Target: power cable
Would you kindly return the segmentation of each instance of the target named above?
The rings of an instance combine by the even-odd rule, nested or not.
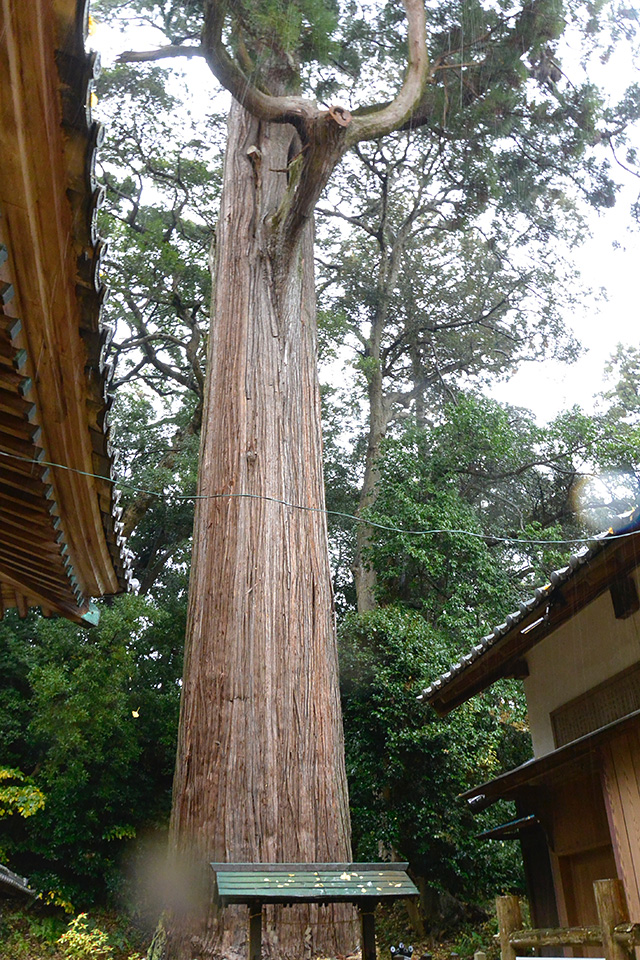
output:
[[[435,528],[412,530],[382,523],[340,511],[294,503],[287,500],[266,495],[243,493],[225,493],[201,495],[172,494],[168,496],[130,483],[51,461],[28,458],[0,450],[0,456],[26,463],[60,469],[86,477],[102,480],[132,492],[152,497],[165,502],[178,501],[182,502],[191,501],[223,499],[251,499],[279,504],[297,510],[337,517],[385,531],[410,536],[458,535],[470,537],[479,540],[526,546],[540,545],[544,546],[586,544],[592,544],[605,538],[609,540],[627,538],[639,534],[640,530],[615,533],[612,528],[605,534],[594,535],[589,537],[562,539],[542,539],[507,537],[494,534],[486,534],[464,529],[450,528]]]

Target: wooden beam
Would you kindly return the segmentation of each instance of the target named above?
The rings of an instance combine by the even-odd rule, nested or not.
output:
[[[596,880],[593,885],[606,960],[629,960],[628,950],[614,938],[616,925],[628,922],[629,916],[622,883],[617,879]]]
[[[29,605],[27,599],[23,593],[16,590],[15,594],[16,600],[16,605],[19,617],[22,619],[25,619],[28,613]]]
[[[56,542],[55,527],[55,502],[43,499],[41,505],[27,503],[11,496],[7,496],[4,492],[0,490],[0,507],[3,524],[10,524],[17,529],[22,530],[25,536],[29,538],[29,531],[33,529],[35,536],[48,537],[52,542]]]
[[[640,919],[640,784],[638,780],[640,773],[640,741],[637,730],[630,730],[609,740],[601,750],[602,785],[609,824],[609,828],[618,874],[624,886],[628,905],[635,919]]]
[[[509,895],[496,898],[496,907],[499,935],[501,960],[516,960],[516,952],[512,943],[511,938],[515,931],[519,931],[522,927],[522,917],[519,897],[513,895]]]
[[[58,594],[50,596],[47,591],[43,590],[40,584],[30,584],[14,576],[10,570],[6,570],[0,561],[0,580],[12,587],[16,596],[16,600],[13,606],[18,606],[18,595],[24,599],[25,593],[30,599],[30,605],[37,606],[43,604],[59,615],[78,623],[83,623],[84,608],[80,609],[75,601],[68,601]]]
[[[19,490],[32,495],[41,499],[47,485],[45,480],[40,476],[25,475],[25,474],[9,467],[9,460],[3,460],[0,456],[0,484],[7,488]],[[46,471],[39,467],[38,472],[45,476]]]
[[[610,593],[616,619],[626,619],[640,609],[640,601],[634,579],[628,575],[613,582],[610,587]]]
[[[514,930],[509,936],[510,944],[515,950],[522,949],[538,949],[549,946],[564,946],[573,945],[577,946],[602,945],[603,941],[602,930],[600,926],[586,926],[582,927],[523,929]]]
[[[26,543],[25,534],[12,529],[7,529],[3,523],[2,540],[9,548],[22,549],[31,557],[32,556],[43,563],[45,569],[49,569],[51,565],[61,561],[62,554],[61,549],[62,544],[55,543],[50,537],[39,537],[31,536]]]
[[[39,454],[44,459],[41,445],[36,443],[31,439],[22,439],[3,433],[0,437],[0,450],[17,456],[23,458],[23,461],[30,461],[37,460]]]
[[[1,427],[3,435],[8,434],[12,436],[27,440],[28,442],[33,443],[33,439],[41,430],[39,423],[32,423],[24,416],[17,416],[4,412],[1,421]]]
[[[59,543],[60,541],[56,539],[55,529],[55,520],[59,519],[56,515],[39,518],[34,515],[28,518],[16,514],[9,516],[6,512],[2,518],[2,524],[4,528],[10,527],[19,534],[23,538],[30,535],[36,540],[42,541],[47,538],[53,543]]]
[[[362,960],[376,960],[375,919],[374,908],[375,910],[375,904],[368,904],[359,906],[359,912],[361,936],[361,950]]]
[[[249,960],[261,960],[262,956],[262,904],[258,901],[249,903]]]
[[[18,416],[23,416],[30,422],[36,422],[31,418],[35,417],[37,409],[33,403],[26,400],[15,390],[0,389],[0,411],[9,413]]]
[[[14,579],[20,582],[24,582],[26,588],[36,584],[40,585],[40,593],[44,596],[46,592],[50,592],[52,596],[59,594],[62,599],[70,599],[73,594],[69,578],[65,570],[61,568],[57,571],[49,571],[41,564],[37,564],[34,557],[19,558],[9,551],[0,548],[0,579],[5,573],[10,571]]]

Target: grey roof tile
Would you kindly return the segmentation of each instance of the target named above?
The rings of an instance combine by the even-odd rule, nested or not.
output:
[[[552,572],[549,583],[534,589],[534,596],[519,603],[518,610],[508,615],[505,623],[498,625],[455,664],[451,668],[422,691],[419,700],[428,700],[488,651],[498,640],[509,632],[529,614],[549,600],[551,594],[570,579],[578,569],[582,567],[603,550],[608,543],[615,542],[616,536],[640,530],[640,508],[636,508],[633,512],[626,516],[617,518],[610,530],[594,535],[592,542],[583,546],[570,557],[567,565]]]

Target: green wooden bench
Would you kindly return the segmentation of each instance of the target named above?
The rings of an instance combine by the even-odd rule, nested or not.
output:
[[[407,863],[348,863],[281,864],[211,863],[216,876],[217,894],[223,906],[234,904],[246,904],[249,908],[249,960],[261,960],[262,922],[262,907],[266,904],[291,905],[305,903],[329,904],[334,903],[354,903],[358,908],[360,915],[363,960],[376,960],[374,908],[378,902],[394,899],[418,897],[418,890],[406,873]]]

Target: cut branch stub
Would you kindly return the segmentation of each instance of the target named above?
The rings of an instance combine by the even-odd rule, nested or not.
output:
[[[346,127],[351,123],[352,117],[349,111],[339,105],[334,105],[329,108],[329,114],[338,125],[342,127]]]
[[[305,129],[317,122],[320,111],[312,100],[297,96],[275,96],[265,93],[252,83],[239,64],[227,50],[223,41],[223,25],[230,6],[225,0],[206,0],[202,42],[208,64],[220,83],[256,118],[266,122],[289,123],[295,126],[303,137]],[[350,128],[348,147],[362,140],[377,138],[393,131],[406,122],[417,107],[429,78],[429,60],[426,41],[426,20],[423,0],[403,0],[408,26],[408,66],[403,84],[392,102],[363,116],[351,118],[349,112],[341,107],[331,107],[329,113],[340,126]]]

